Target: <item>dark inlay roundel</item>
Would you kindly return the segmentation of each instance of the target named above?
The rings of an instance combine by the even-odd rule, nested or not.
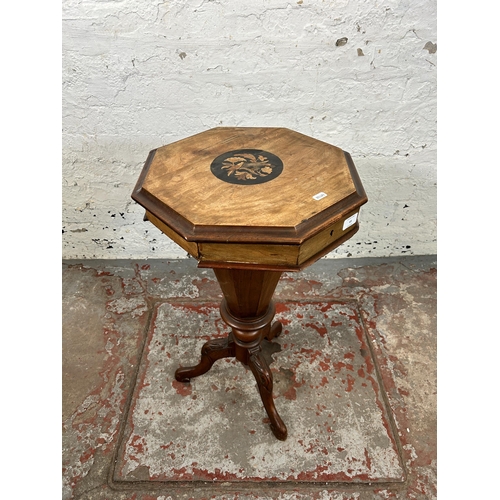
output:
[[[229,183],[243,185],[251,185],[264,183],[276,178],[280,175],[283,169],[283,163],[280,158],[273,154],[266,151],[253,149],[240,149],[226,152],[214,159],[211,165],[211,172],[219,179]]]

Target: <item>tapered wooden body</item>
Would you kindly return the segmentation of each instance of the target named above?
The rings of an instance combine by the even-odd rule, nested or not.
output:
[[[226,301],[229,311],[235,316],[241,319],[254,318],[264,315],[266,313],[279,280],[282,273],[274,271],[244,270],[238,269],[214,269],[214,271]]]
[[[215,273],[224,295],[224,300],[221,305],[221,315],[224,320],[231,328],[237,348],[236,355],[237,359],[246,364],[248,363],[249,350],[259,346],[263,338],[269,334],[272,320],[275,314],[275,310],[272,298],[275,289],[281,275],[281,272],[250,270],[214,269]]]

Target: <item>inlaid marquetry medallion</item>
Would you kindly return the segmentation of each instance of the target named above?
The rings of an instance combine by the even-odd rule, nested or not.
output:
[[[283,163],[279,157],[266,151],[253,149],[243,149],[225,152],[214,159],[211,165],[211,172],[219,179],[229,183],[243,185],[252,185],[264,183],[273,180],[281,174],[283,169]]]

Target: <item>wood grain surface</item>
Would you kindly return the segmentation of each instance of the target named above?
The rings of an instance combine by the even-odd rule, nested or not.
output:
[[[217,128],[157,149],[142,187],[147,193],[172,209],[195,225],[220,226],[254,226],[293,227],[340,201],[356,191],[344,153],[341,149],[291,130],[283,128]],[[237,185],[222,181],[212,173],[210,167],[213,160],[223,153],[240,149],[253,149],[267,151],[279,157],[283,163],[282,173],[271,181],[254,185]],[[313,199],[319,193],[327,194],[321,200]]]
[[[245,243],[189,242],[181,235],[177,233],[149,212],[146,212],[146,218],[171,239],[199,261],[201,267],[228,268],[243,269],[251,267],[256,269],[269,270],[296,271],[306,267],[325,254],[325,251],[331,251],[355,233],[359,227],[359,222],[343,230],[343,224],[346,219],[360,212],[356,210],[348,214],[348,216],[337,221],[307,240],[300,244],[273,244]]]
[[[198,260],[200,267],[287,271],[297,271],[309,265],[353,236],[359,228],[359,219],[353,219],[350,224],[345,224],[368,200],[350,154],[338,148],[285,128],[216,128],[151,151],[131,197],[146,209],[146,218],[171,239]]]

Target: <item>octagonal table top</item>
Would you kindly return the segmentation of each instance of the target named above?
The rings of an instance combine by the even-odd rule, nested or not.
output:
[[[350,155],[337,147],[286,128],[248,127],[218,127],[152,150],[131,197],[146,209],[148,218],[170,236],[164,229],[169,229],[186,242],[200,242],[300,244],[315,234],[357,210],[368,201]]]

